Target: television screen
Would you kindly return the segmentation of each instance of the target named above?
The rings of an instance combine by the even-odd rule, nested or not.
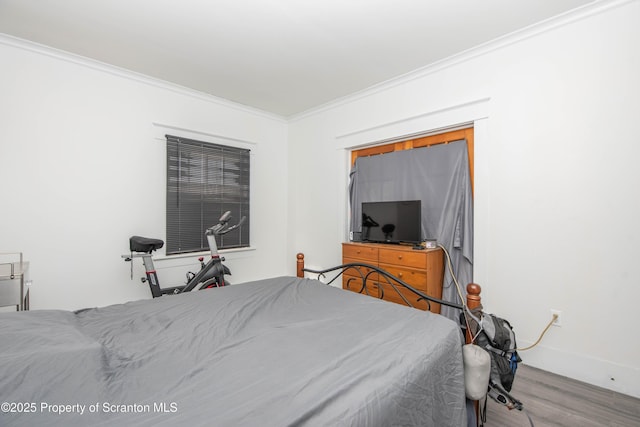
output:
[[[405,201],[362,202],[362,226],[361,237],[363,241],[393,243],[417,243],[422,240],[421,225],[421,201],[417,200]]]

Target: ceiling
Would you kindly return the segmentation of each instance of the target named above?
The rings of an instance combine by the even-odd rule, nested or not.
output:
[[[424,67],[502,36],[595,1],[588,0],[219,0],[0,0],[0,32],[156,78],[284,117],[292,116]]]

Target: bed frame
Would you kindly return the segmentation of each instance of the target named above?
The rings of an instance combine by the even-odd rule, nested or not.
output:
[[[416,307],[398,290],[404,288],[417,296],[416,301],[426,301],[429,310],[431,302],[436,303],[462,310],[462,305],[439,299],[429,296],[418,290],[391,274],[375,266],[363,263],[353,263],[345,264],[323,270],[315,270],[309,269],[304,267],[305,259],[303,252],[296,255],[297,261],[296,277],[303,278],[305,272],[319,275],[318,278],[323,277],[328,278],[326,284],[331,284],[345,272],[351,270],[355,271],[355,275],[360,277],[361,281],[356,283],[360,288],[357,292],[369,295],[367,288],[367,280],[370,284],[374,281],[387,283],[400,297],[409,307]],[[466,288],[467,293],[466,300],[467,307],[470,311],[475,312],[482,310],[481,299],[481,286],[474,283],[469,283]],[[467,343],[471,343],[473,339],[470,329],[466,328],[465,339]],[[473,401],[473,405],[476,418],[478,421],[479,409],[479,401]],[[379,298],[383,298],[382,288],[379,288],[381,292]],[[345,285],[349,287],[349,281]],[[331,275],[330,279],[326,275]],[[477,421],[475,425],[479,425]]]
[[[462,305],[439,299],[430,296],[414,288],[402,280],[383,270],[378,267],[363,263],[353,263],[345,264],[323,270],[314,270],[305,268],[305,258],[303,253],[297,253],[297,263],[296,276],[300,278],[304,277],[304,272],[316,274],[320,277],[324,277],[328,279],[327,284],[331,284],[345,272],[350,271],[351,275],[355,275],[361,277],[361,282],[357,282],[361,289],[351,289],[357,292],[369,295],[367,283],[373,283],[375,276],[375,281],[384,282],[391,287],[409,307],[416,307],[398,290],[404,288],[417,296],[416,301],[426,301],[429,308],[432,302],[462,310]],[[473,283],[469,283],[466,288],[467,293],[466,300],[466,304],[469,310],[473,311],[481,309],[481,289],[480,285]],[[471,333],[467,330],[466,338],[467,342],[471,342]],[[381,292],[379,297],[383,299],[383,293]],[[349,288],[349,282],[345,285]]]

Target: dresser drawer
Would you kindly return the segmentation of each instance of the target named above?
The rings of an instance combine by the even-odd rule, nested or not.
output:
[[[378,254],[379,250],[377,247],[361,245],[353,244],[343,244],[343,258],[354,259],[361,262],[367,262],[373,264],[377,264],[378,260]]]
[[[362,283],[362,278],[358,276],[344,275],[342,276],[343,282],[343,289],[362,294],[371,296],[377,298],[379,297],[378,286],[377,282],[370,279],[366,279],[366,288],[364,288]]]
[[[381,287],[382,299],[392,302],[404,305],[408,305],[400,295],[401,294],[410,304],[410,306],[423,310],[427,310],[429,306],[426,300],[418,300],[420,297],[412,292],[397,284],[395,290],[389,283],[382,282],[378,285]],[[440,312],[439,304],[435,304],[431,303],[431,311],[436,313]]]
[[[407,250],[385,249],[380,249],[378,257],[380,264],[392,264],[425,269],[427,268],[427,253],[420,250]]]
[[[424,270],[414,270],[400,267],[392,265],[381,264],[380,268],[388,272],[394,276],[402,280],[406,283],[419,290],[426,292],[428,288],[427,287],[427,272]]]
[[[368,274],[375,270],[362,266],[356,267],[351,267],[345,270],[344,269],[344,274],[358,277],[363,276],[368,276],[368,280],[377,280],[377,276],[374,275],[377,273]],[[352,263],[363,264],[363,263],[372,265],[377,268],[377,263],[375,264],[371,263],[371,262],[343,257],[343,265]]]

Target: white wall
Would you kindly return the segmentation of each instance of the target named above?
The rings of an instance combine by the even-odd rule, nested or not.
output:
[[[634,123],[640,110],[640,26],[640,2],[610,2],[555,20],[449,60],[405,78],[297,117],[290,124],[290,253],[303,250],[310,264],[327,266],[340,262],[340,242],[346,239],[347,150],[354,146],[467,121],[476,122],[475,173],[475,280],[483,286],[485,308],[513,322],[521,348],[534,342],[551,317],[550,309],[562,310],[563,326],[552,328],[538,347],[522,353],[524,363],[640,397],[640,348],[634,329],[640,290],[635,249],[640,239],[637,221],[640,216],[639,168],[640,146]]]
[[[286,159],[287,125],[284,120],[85,60],[4,37],[0,42],[0,180],[2,184],[0,232],[0,251],[22,251],[31,264],[31,304],[33,309],[48,308],[75,309],[150,297],[149,289],[137,279],[144,273],[140,262],[135,264],[134,281],[130,281],[129,265],[119,257],[128,251],[128,236],[135,234],[165,239],[165,132],[213,141],[217,135],[253,150],[251,239],[254,250],[226,254],[232,283],[282,274],[295,259],[285,260],[286,216],[280,209],[274,215],[274,206],[283,206],[287,200],[287,180]],[[168,285],[183,283],[186,270],[197,268],[196,256],[157,262],[161,283]]]

